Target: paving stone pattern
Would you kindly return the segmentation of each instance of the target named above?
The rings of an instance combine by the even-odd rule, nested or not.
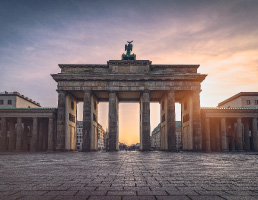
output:
[[[245,152],[237,153],[205,153],[183,152],[178,153],[160,152],[93,152],[89,153],[75,152],[61,152],[56,153],[0,153],[0,200],[6,199],[11,200],[96,200],[168,200],[172,199],[185,200],[203,200],[210,199],[214,200],[227,199],[237,199],[241,200],[258,199],[258,157],[257,153],[249,153]]]

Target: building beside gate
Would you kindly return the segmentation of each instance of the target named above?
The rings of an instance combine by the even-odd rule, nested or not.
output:
[[[241,92],[223,101],[218,104],[218,107],[223,108],[258,108],[258,92]]]
[[[153,148],[155,150],[160,150],[161,142],[160,126],[160,122],[157,126],[158,127],[156,127],[152,130],[150,140],[151,138],[151,148]]]
[[[151,148],[156,150],[160,150],[161,146],[161,127],[159,123],[158,126],[154,128],[151,134]],[[181,149],[182,147],[182,141],[181,137],[182,139],[181,126],[181,121],[176,121],[176,147],[177,149]]]
[[[105,150],[106,148],[106,132],[98,122],[97,129],[97,140],[98,150]],[[83,136],[83,121],[77,121],[77,140],[76,142],[77,150],[82,150]]]
[[[76,139],[77,137],[76,142],[77,151],[78,150],[82,150],[82,145],[83,133],[82,135],[83,131],[82,132],[83,128],[83,122],[81,121],[77,121],[77,125],[76,134],[77,132]]]
[[[258,150],[258,134],[257,130],[258,124],[257,125],[258,111],[258,92],[241,92],[218,104],[218,107],[214,108],[203,108],[201,109],[203,137],[203,149],[206,151],[219,151],[252,150]]]
[[[98,136],[98,150],[106,150],[106,132],[100,124],[98,122],[97,138]]]

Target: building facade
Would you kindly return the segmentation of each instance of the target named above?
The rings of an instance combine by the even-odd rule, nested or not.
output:
[[[149,150],[151,145],[150,142],[150,102],[159,102],[161,105],[161,132],[163,137],[161,137],[161,149],[171,151],[176,150],[175,102],[179,102],[183,106],[189,108],[182,111],[184,119],[182,125],[184,132],[192,137],[186,142],[189,143],[186,150],[202,150],[202,139],[200,109],[200,99],[201,83],[207,76],[196,72],[200,65],[153,65],[151,61],[147,60],[109,60],[106,65],[77,65],[65,64],[59,65],[62,73],[52,74],[53,79],[58,83],[58,111],[57,134],[58,140],[57,149],[62,150],[73,150],[67,145],[66,138],[70,138],[72,128],[76,127],[76,123],[70,121],[69,115],[76,119],[76,106],[69,106],[72,104],[76,105],[79,102],[83,101],[83,151],[93,151],[97,150],[97,137],[98,103],[105,101],[109,102],[109,142],[108,151],[114,151],[118,150],[119,127],[118,116],[119,112],[118,109],[119,102],[128,101],[140,102],[140,150]]]
[[[98,122],[97,127],[97,140],[98,150],[105,150],[106,148],[106,132]],[[83,121],[77,121],[77,140],[76,142],[77,150],[82,150],[83,136]]]
[[[77,129],[76,133],[77,131],[77,135],[76,144],[77,150],[82,150],[82,146],[83,136],[82,132],[83,128],[83,122],[81,121],[77,121]]]
[[[98,150],[106,150],[106,132],[100,124],[98,122]]]
[[[238,151],[247,150],[251,150],[258,151],[258,134],[257,130],[258,126],[257,124],[258,112],[258,108],[239,108],[202,108],[201,111],[202,120],[203,138],[203,150],[208,151],[231,151],[240,150]]]
[[[151,134],[151,148],[155,149],[156,150],[160,150],[161,142],[160,126],[160,122],[157,127],[154,128]]]
[[[258,92],[241,92],[218,104],[218,107],[214,108],[202,108],[201,111],[202,120],[203,140],[203,149],[206,151],[232,151],[239,150],[237,151],[247,150],[247,151],[251,150],[258,151],[258,131],[257,133],[258,126],[257,122],[258,114]]]
[[[161,126],[159,123],[158,126],[155,128],[154,129],[151,134],[151,147],[156,150],[160,150],[161,148],[161,136],[162,138],[161,131]],[[181,121],[176,121],[176,147],[177,149],[181,149],[182,147],[181,125]]]
[[[34,101],[31,99],[22,95],[18,92],[9,92],[5,91],[0,93],[0,109],[5,108],[39,108],[41,107],[39,103]]]
[[[258,92],[241,92],[229,98],[224,101],[220,102],[218,105],[218,107],[223,108],[258,108]]]
[[[6,108],[4,109],[0,109],[0,151],[45,151],[49,150],[50,151],[55,150],[56,144],[56,125],[57,109],[55,108]]]

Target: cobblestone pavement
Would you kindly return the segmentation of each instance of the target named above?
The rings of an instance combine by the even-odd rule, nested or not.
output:
[[[116,152],[112,153],[100,152],[85,153],[81,152],[61,152],[57,153],[0,153],[0,200],[5,199],[12,200],[16,199],[27,200],[62,200],[94,200],[98,199],[103,200],[130,200],[147,199],[166,200],[171,199],[188,200],[186,199],[199,200],[210,199],[214,200],[225,199],[258,199],[258,157],[257,153],[193,153],[183,152],[179,153],[159,152]]]

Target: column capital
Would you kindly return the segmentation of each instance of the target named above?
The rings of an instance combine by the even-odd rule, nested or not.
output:
[[[141,93],[150,93],[150,90],[146,90],[148,89],[141,91]]]
[[[66,93],[66,91],[65,90],[61,90],[57,89],[56,91],[59,93]]]
[[[197,90],[193,90],[192,93],[194,95],[199,95],[201,91],[200,89],[195,89]]]
[[[92,90],[83,90],[83,93],[92,93]]]
[[[118,93],[118,91],[114,90],[109,90],[108,92],[109,94],[112,93],[117,95]]]
[[[6,117],[1,117],[0,120],[1,118],[1,123],[6,123],[7,120]]]

